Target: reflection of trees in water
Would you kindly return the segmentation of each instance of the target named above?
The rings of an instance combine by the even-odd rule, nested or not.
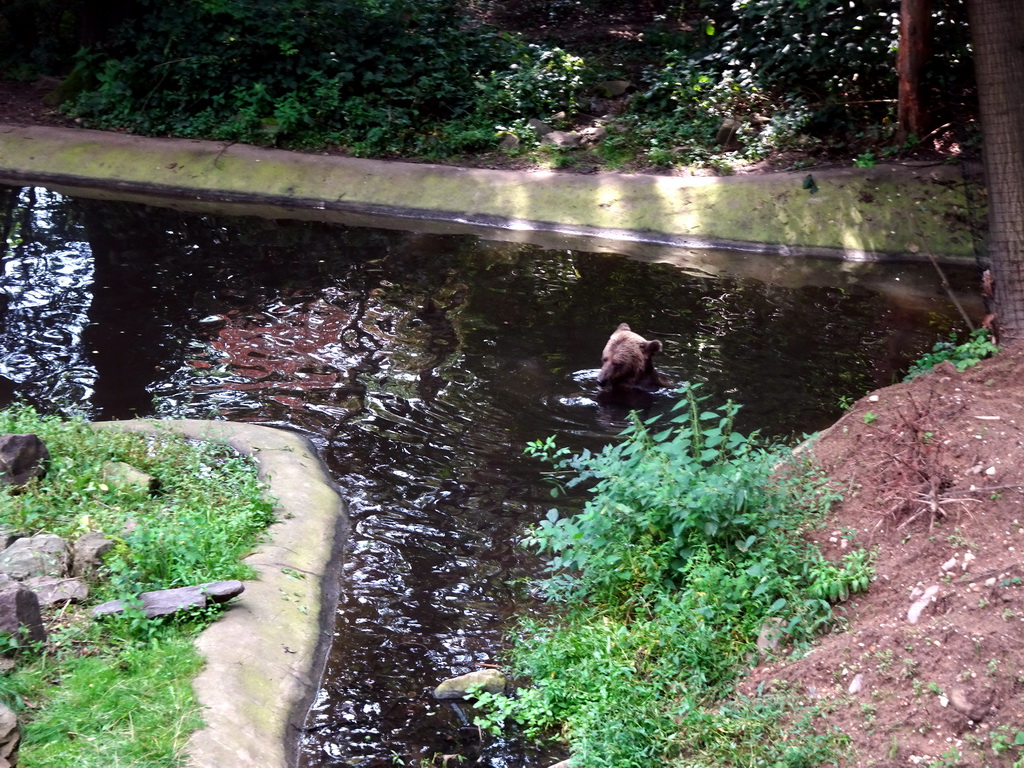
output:
[[[543,251],[528,245],[478,243],[471,238],[340,227],[320,223],[196,215],[138,205],[65,199],[46,191],[5,191],[0,199],[0,223],[9,240],[4,291],[4,374],[40,401],[88,402],[95,415],[120,416],[151,412],[155,395],[164,413],[196,415],[227,411],[234,417],[286,421],[294,408],[322,409],[335,420],[364,407],[366,387],[403,399],[436,400],[455,382],[478,400],[526,410],[537,407],[536,390],[563,391],[576,371],[593,368],[607,335],[621,321],[668,344],[660,364],[677,379],[711,382],[713,391],[736,400],[780,428],[810,409],[829,417],[839,393],[853,395],[887,382],[906,357],[930,345],[920,313],[905,313],[872,294],[828,288],[785,288],[758,281],[698,277],[667,265],[632,262],[613,255]]]
[[[44,403],[88,408],[95,416],[116,417],[151,412],[153,395],[166,398],[168,413],[232,406],[222,391],[262,389],[283,405],[294,407],[302,400],[334,399],[359,390],[358,377],[380,369],[383,351],[395,341],[424,348],[406,355],[422,377],[424,395],[444,387],[433,371],[459,347],[452,324],[444,319],[462,303],[443,268],[426,268],[423,250],[402,247],[417,235],[366,229],[346,229],[313,223],[191,215],[136,205],[67,199],[53,193],[4,189],[1,225],[10,240],[3,297],[4,370],[21,393]],[[259,397],[240,403],[250,416],[271,416],[259,412]],[[202,322],[208,315],[222,315],[223,323]]]

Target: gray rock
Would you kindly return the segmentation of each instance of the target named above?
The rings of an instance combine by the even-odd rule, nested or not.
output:
[[[608,98],[614,98],[625,94],[632,86],[632,82],[625,80],[611,80],[598,83],[596,87],[600,94]]]
[[[472,672],[453,678],[444,681],[435,688],[434,697],[439,700],[457,700],[464,699],[468,690],[473,687],[491,693],[501,693],[505,691],[507,684],[507,677],[499,670],[484,669]]]
[[[576,147],[581,145],[583,141],[583,136],[579,133],[575,132],[551,131],[541,137],[542,143],[552,144],[563,147]]]
[[[5,633],[13,636],[24,642],[40,643],[45,641],[47,636],[42,621],[39,600],[33,591],[19,582],[0,584],[0,633]]]
[[[115,542],[99,532],[88,532],[75,541],[73,548],[71,574],[77,578],[95,578],[99,575],[103,562],[103,558],[114,548]]]
[[[0,704],[0,768],[13,768],[17,762],[17,752],[20,740],[20,730],[17,718],[14,712],[4,705]]]
[[[988,688],[975,688],[962,685],[956,685],[949,690],[948,695],[950,705],[959,712],[975,722],[980,722],[991,712],[995,697],[995,692]]]
[[[539,119],[533,118],[528,121],[527,125],[532,129],[540,136],[542,137],[552,132],[554,130],[548,125]]]
[[[722,122],[716,134],[716,143],[722,147],[728,149],[734,149],[739,148],[740,144],[737,138],[737,133],[741,125],[740,121],[731,117],[726,117]]]
[[[920,619],[926,609],[934,610],[934,606],[938,598],[940,590],[937,585],[932,585],[925,590],[921,596],[917,597],[908,610],[907,615],[907,621],[911,624],[916,624]]]
[[[89,591],[85,584],[78,579],[60,578],[49,576],[40,576],[26,579],[23,583],[35,593],[41,605],[46,607],[50,606],[82,601],[88,598]]]
[[[0,573],[5,574],[17,580],[22,580],[38,576],[46,576],[63,577],[68,571],[69,559],[69,549],[66,541],[60,537],[53,534],[40,534],[35,536],[18,539],[0,553]]]
[[[499,144],[499,149],[510,151],[518,149],[521,143],[519,137],[511,133],[504,133]]]
[[[149,494],[157,491],[158,483],[154,477],[124,462],[108,461],[103,464],[103,478],[108,485],[122,491],[130,492],[135,491]]]
[[[756,642],[756,646],[761,654],[777,649],[785,635],[785,629],[786,623],[783,619],[776,617],[772,617],[765,620]]]
[[[0,551],[5,549],[18,539],[24,537],[24,533],[16,530],[13,526],[7,525],[0,525]]]
[[[584,140],[588,143],[594,144],[599,143],[607,137],[608,130],[602,125],[595,125],[584,129],[581,133]]]
[[[848,694],[854,695],[860,692],[864,689],[865,681],[865,677],[864,673],[857,673],[851,681],[848,688]]]
[[[233,580],[142,593],[138,596],[141,601],[141,608],[147,618],[167,615],[189,608],[204,607],[211,603],[224,602],[244,592],[244,586],[241,581]],[[92,610],[95,618],[124,612],[125,607],[120,600],[114,600],[100,605]]]
[[[16,485],[23,485],[33,478],[44,476],[49,459],[49,453],[44,443],[36,434],[0,434],[0,482]]]

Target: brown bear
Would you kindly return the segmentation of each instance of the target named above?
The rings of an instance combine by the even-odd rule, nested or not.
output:
[[[598,377],[598,383],[603,390],[639,389],[650,392],[669,386],[672,382],[666,377],[655,370],[652,360],[653,356],[663,350],[662,342],[658,340],[648,340],[630,330],[629,324],[622,323],[610,337],[602,353],[601,367]]]

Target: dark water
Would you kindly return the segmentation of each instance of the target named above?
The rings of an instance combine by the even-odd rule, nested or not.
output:
[[[221,418],[292,427],[314,440],[351,506],[352,538],[348,543],[332,651],[300,745],[302,766],[430,764],[435,755],[461,754],[479,766],[547,766],[558,752],[509,739],[481,739],[427,694],[442,679],[496,661],[509,618],[535,609],[519,582],[537,567],[515,544],[518,534],[546,511],[549,499],[538,464],[521,455],[525,442],[553,434],[571,448],[598,447],[621,427],[623,412],[597,406],[594,371],[605,339],[620,321],[666,344],[660,367],[675,379],[703,382],[711,398],[741,402],[743,427],[788,437],[823,427],[839,415],[839,401],[889,383],[937,337],[959,326],[930,266],[859,267],[735,254],[645,253],[646,261],[562,247],[492,242],[468,235],[434,234],[173,210],[0,187],[0,225],[6,237],[0,298],[0,404],[20,396],[45,411],[74,411],[104,419],[147,415]],[[969,287],[975,275],[952,270],[952,282]],[[666,393],[651,408],[664,410],[673,400]]]

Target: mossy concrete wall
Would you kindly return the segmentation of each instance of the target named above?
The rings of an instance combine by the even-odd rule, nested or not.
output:
[[[292,152],[216,142],[175,139],[151,139],[100,131],[0,125],[0,181],[77,187],[104,186],[126,193],[219,201],[266,203],[311,210],[379,214],[431,221],[450,221],[507,229],[528,229],[684,246],[720,246],[788,254],[864,259],[923,259],[926,250],[947,261],[973,262],[986,215],[976,183],[967,182],[960,167],[937,165],[912,167],[889,165],[865,169],[814,170],[811,188],[804,184],[808,172],[712,177],[507,171],[381,161]]]

